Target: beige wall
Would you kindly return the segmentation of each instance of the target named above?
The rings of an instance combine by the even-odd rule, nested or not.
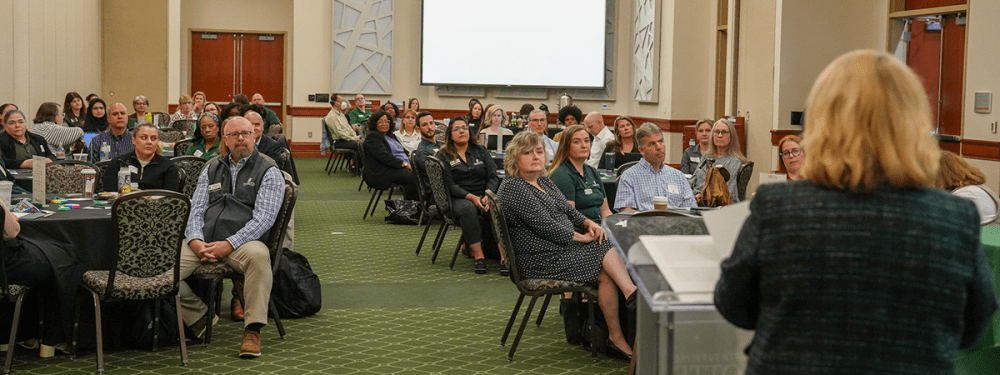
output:
[[[776,0],[761,0],[749,1],[743,0],[740,7],[739,56],[736,115],[746,117],[747,135],[747,157],[755,162],[755,171],[771,171],[767,161],[771,159],[770,131],[773,123],[775,88],[775,62],[776,41],[775,36],[777,7]],[[752,193],[755,189],[757,177],[755,173],[750,184]]]
[[[124,103],[129,113],[133,112],[132,101],[137,95],[145,95],[149,100],[149,111],[167,112],[167,65],[168,47],[167,0],[153,0],[140,2],[125,0],[102,0],[103,39],[102,98],[110,105],[114,102]]]
[[[970,0],[968,22],[967,27],[966,82],[963,137],[972,139],[1000,141],[1000,135],[992,133],[990,127],[990,123],[1000,121],[1000,72],[998,62],[1000,58],[1000,45],[996,36],[1000,34],[1000,1],[992,0]],[[974,94],[979,91],[993,92],[993,114],[979,114],[974,111]]]
[[[62,104],[67,92],[76,91],[85,96],[91,92],[103,93],[101,89],[101,24],[93,21],[101,18],[100,3],[96,1],[51,0],[46,1],[0,0],[0,77],[0,103],[14,102],[31,119],[41,103],[50,101]]]
[[[308,94],[330,92],[330,75],[332,68],[332,24],[332,2],[328,0],[295,0],[293,12],[294,28],[302,31],[293,33],[290,68],[292,79],[288,99],[293,106],[314,107],[329,107],[329,104],[308,102]],[[292,142],[320,142],[322,135],[320,128],[321,118],[301,117],[291,119]]]

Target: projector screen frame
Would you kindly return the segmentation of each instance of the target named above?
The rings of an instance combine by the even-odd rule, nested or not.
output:
[[[608,78],[608,56],[604,52],[607,47],[607,40],[603,36],[607,36],[609,27],[613,27],[614,23],[610,26],[606,20],[609,14],[608,5],[613,4],[617,0],[602,0],[602,12],[604,16],[602,20],[603,29],[601,41],[601,60],[602,62],[601,85],[597,86],[576,86],[554,85],[532,85],[510,84],[465,83],[425,82],[424,75],[424,49],[425,27],[426,1],[421,1],[420,40],[420,64],[419,68],[420,78],[420,86],[449,87],[472,87],[495,88],[526,88],[541,89],[606,90]],[[557,52],[557,49],[551,52]]]

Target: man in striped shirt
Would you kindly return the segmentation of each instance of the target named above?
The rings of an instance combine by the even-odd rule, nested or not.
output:
[[[108,129],[102,132],[93,138],[89,146],[89,160],[94,163],[113,159],[121,155],[130,153],[134,151],[134,145],[132,141],[132,132],[127,129],[128,120],[127,116],[126,107],[121,103],[114,103],[109,108],[107,116],[109,121]],[[102,148],[104,153],[102,158]]]

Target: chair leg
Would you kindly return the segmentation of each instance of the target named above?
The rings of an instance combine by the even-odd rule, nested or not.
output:
[[[370,217],[374,217],[374,215],[376,212],[379,202],[381,202],[381,198],[383,194],[386,191],[382,190],[378,190],[378,197],[376,198],[369,214]],[[391,195],[391,187],[390,189],[390,197]]]
[[[175,294],[174,297],[175,307],[176,311],[178,328],[180,344],[180,350],[181,354],[182,366],[186,366],[188,363],[188,357],[187,353],[186,340],[181,305],[179,297],[179,294]]]
[[[359,184],[358,191],[360,192],[364,183],[364,179],[362,178]]]
[[[219,313],[219,309],[222,292],[222,277],[213,279],[209,282],[207,299],[208,303],[208,310],[209,314],[207,318],[207,323],[203,341],[203,346],[207,348],[210,346],[212,335],[212,324],[211,324]]]
[[[596,325],[594,305],[596,304],[596,298],[588,298],[588,306],[589,320],[588,324],[592,326]],[[591,356],[593,361],[597,362],[597,356],[596,345],[592,344],[597,341],[597,334],[596,329],[590,329],[591,333],[590,342],[592,343],[591,348]]]
[[[383,191],[381,190],[377,190],[379,191],[373,192],[368,205],[363,216],[363,221],[369,216],[369,212],[371,212],[372,217],[377,207],[377,203],[380,198]],[[378,195],[378,198],[375,196]],[[373,206],[374,203],[374,208]]]
[[[77,352],[78,341],[79,331],[79,324],[81,304],[80,298],[78,294],[74,296],[74,316],[73,329],[71,341],[70,352],[70,359],[75,359]]]
[[[95,314],[96,339],[97,355],[97,371],[100,375],[104,373],[103,343],[103,332],[101,318],[101,309],[99,297],[96,293],[92,292],[91,291],[94,304]]]
[[[331,165],[333,161],[333,154],[334,154],[332,150],[328,150],[330,153],[327,164],[324,170],[328,172],[328,176],[332,170],[332,166]]]
[[[421,238],[416,249],[415,254],[415,255],[419,255],[421,249],[423,244],[424,243],[432,223],[428,223],[425,227]]]
[[[282,321],[274,303],[274,301],[269,299],[269,312],[273,315],[276,327],[279,333],[280,339],[285,339],[287,335],[283,325]]]
[[[19,320],[23,301],[26,293],[22,293],[16,299],[9,340],[7,347],[7,352],[3,370],[5,374],[9,374],[11,371],[13,354],[15,350],[15,342],[19,324]]]
[[[550,301],[553,295],[552,294],[548,294],[545,299],[541,308],[539,312],[539,315],[536,322],[536,327],[540,327],[541,324],[545,313],[549,304]]]
[[[162,299],[158,298],[154,300],[154,308],[153,333],[153,342],[152,351],[155,352],[159,349],[159,334],[160,310],[161,306],[160,301]]]
[[[508,354],[508,360],[511,361],[516,350],[523,333],[530,318],[530,314],[538,297],[537,295],[533,296],[526,310],[521,324],[512,344],[511,348]]]
[[[455,264],[457,259],[457,257],[461,249],[464,244],[464,232],[463,234],[460,238],[455,250],[454,254],[449,267],[449,270],[453,270]]]
[[[444,224],[442,228],[444,232],[440,232],[440,236],[434,248],[434,252],[431,260],[432,264],[436,264],[436,259],[439,253],[440,249],[443,244],[443,241],[446,236],[448,231],[450,228],[450,224]]]
[[[432,249],[431,250],[436,252],[440,245],[444,237],[443,237],[447,230],[446,226],[449,225],[443,221],[438,231],[434,241],[432,245]]]
[[[500,342],[501,346],[504,346],[515,321],[518,312],[525,296],[522,292],[518,298],[516,303],[512,311],[512,313]]]

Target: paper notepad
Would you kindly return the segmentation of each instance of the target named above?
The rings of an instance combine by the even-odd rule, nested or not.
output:
[[[681,303],[712,303],[715,286],[721,274],[720,263],[731,254],[742,225],[749,213],[748,203],[741,203],[718,210],[702,212],[709,235],[688,235],[640,236],[639,239]]]

